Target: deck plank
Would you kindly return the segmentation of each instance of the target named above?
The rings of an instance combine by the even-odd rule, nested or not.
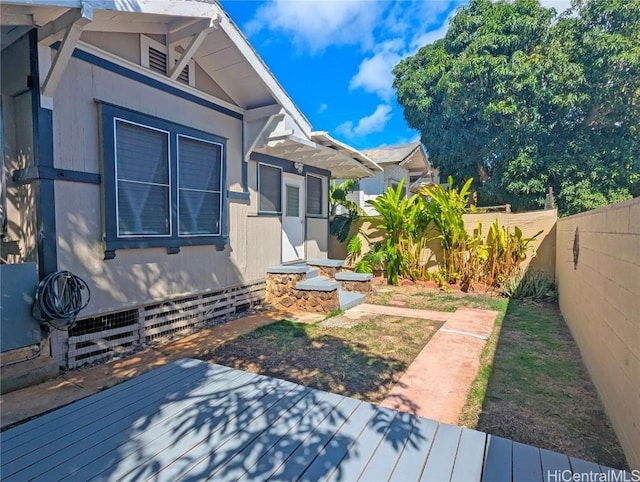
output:
[[[18,474],[18,478],[24,480],[39,475],[41,470],[47,470],[71,458],[78,453],[82,453],[87,444],[85,440],[99,432],[112,430],[115,424],[127,423],[126,420],[154,409],[165,400],[167,390],[182,390],[199,377],[207,369],[206,365],[198,366],[196,370],[189,370],[187,374],[173,371],[164,384],[138,384],[137,395],[133,400],[129,397],[113,400],[112,404],[92,414],[79,415],[75,419],[61,421],[57,430],[48,432],[33,439],[32,443],[10,448],[3,452],[2,469],[3,477],[9,477]],[[227,375],[227,370],[214,369],[221,380]],[[120,410],[126,410],[127,417],[123,418]],[[23,456],[31,453],[29,459]]]
[[[271,393],[258,402],[258,406],[252,405],[250,409],[246,402],[239,399],[230,400],[219,418],[205,414],[206,421],[199,427],[194,426],[179,439],[179,443],[167,444],[152,457],[153,466],[146,480],[162,481],[193,480],[201,481],[208,473],[235,453],[239,444],[267,429],[272,423],[276,423],[292,404],[307,394],[309,389],[284,381]],[[122,476],[118,475],[115,479],[136,481],[140,479],[140,470],[137,469]],[[228,423],[226,418],[232,418]]]
[[[139,456],[146,447],[145,440],[154,440],[172,436],[172,432],[175,432],[178,418],[182,412],[190,410],[200,400],[211,397],[212,401],[209,406],[213,409],[221,402],[214,399],[231,390],[250,398],[265,388],[246,384],[251,380],[251,375],[242,373],[232,373],[222,380],[211,377],[188,393],[188,397],[183,397],[171,402],[155,411],[149,411],[127,424],[129,417],[109,429],[107,433],[101,433],[98,440],[92,437],[94,443],[83,451],[82,456],[60,465],[49,472],[52,479],[59,476],[72,476],[77,479],[82,480],[103,472],[117,464],[128,464],[127,459]],[[139,460],[132,463],[139,464]]]
[[[416,481],[420,479],[428,454],[433,442],[438,425],[436,421],[423,418],[417,418],[417,421],[389,479],[392,482]]]
[[[13,447],[17,447],[21,444],[30,443],[36,433],[42,435],[59,427],[60,423],[65,420],[71,420],[79,416],[89,415],[118,398],[135,393],[135,389],[138,385],[143,384],[148,380],[160,381],[170,376],[170,372],[179,370],[179,366],[175,364],[169,364],[123,382],[113,387],[77,401],[33,420],[28,423],[20,425],[2,433],[3,443],[9,444]]]
[[[486,434],[473,430],[463,429],[461,435],[452,475],[450,480],[464,482],[471,480],[481,480],[485,452]]]
[[[514,441],[513,446],[513,482],[542,482],[542,469],[540,451],[538,448],[520,443]]]
[[[344,408],[341,403],[339,410],[331,414],[314,430],[309,435],[280,466],[276,468],[274,472],[268,476],[268,480],[279,481],[286,481],[297,480],[313,460],[315,460],[332,438],[336,432],[338,432],[346,421],[356,412],[363,402],[354,399],[346,398]]]
[[[436,482],[449,481],[451,477],[459,443],[463,428],[443,423],[440,423],[421,478],[421,482]]]
[[[483,482],[512,482],[513,441],[493,435],[488,435],[486,445],[484,468],[482,478]]]
[[[366,481],[381,480],[388,480],[399,459],[406,444],[411,436],[416,421],[415,417],[407,413],[398,413],[380,441],[377,448],[373,451],[369,461],[358,480]]]
[[[378,447],[393,424],[399,413],[393,410],[381,407],[376,407],[376,412],[371,420],[354,440],[348,449],[348,457],[345,457],[340,464],[329,476],[326,480],[339,481],[354,481],[358,480],[369,461],[372,455]]]
[[[544,482],[554,482],[562,480],[562,475],[565,470],[567,474],[571,472],[571,468],[569,459],[567,456],[545,449],[540,449],[542,469],[542,474]]]
[[[312,461],[309,461],[309,466],[297,480],[307,482],[315,482],[326,479],[335,468],[339,466],[345,459],[349,459],[353,454],[348,451],[352,443],[371,421],[377,412],[376,407],[365,403],[361,403],[356,410],[334,434],[329,442]]]
[[[594,477],[601,473],[599,464],[594,463],[572,457],[569,457],[571,467],[574,473],[585,474],[591,473],[595,475],[592,477]]]
[[[276,423],[272,423],[262,433],[256,434],[253,439],[249,438],[229,457],[221,464],[207,474],[207,480],[213,480],[217,482],[234,481],[243,476],[251,467],[255,466],[264,452],[273,449],[278,442],[295,439],[295,434],[291,434],[292,429],[296,428],[304,421],[314,423],[312,419],[332,412],[335,407],[343,397],[325,392],[318,392],[310,390],[306,396],[300,399],[286,410],[294,415],[284,416]],[[270,472],[275,468],[271,459],[265,471]],[[259,480],[264,477],[264,474],[256,474],[254,480]]]
[[[251,481],[260,479],[274,481],[282,480],[286,481],[293,480],[304,470],[312,458],[323,448],[340,425],[354,412],[361,402],[357,400],[345,397],[341,397],[334,409],[319,420],[305,420],[305,424],[300,425],[294,436],[281,439],[277,444],[262,454],[255,465],[249,468],[239,481]]]

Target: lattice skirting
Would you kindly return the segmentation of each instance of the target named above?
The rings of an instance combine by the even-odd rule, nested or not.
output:
[[[100,316],[79,320],[73,328],[69,330],[67,360],[67,367],[73,368],[105,358],[115,354],[127,352],[142,344],[170,335],[175,335],[211,321],[248,309],[251,305],[263,301],[265,296],[265,280],[250,284],[222,289]]]

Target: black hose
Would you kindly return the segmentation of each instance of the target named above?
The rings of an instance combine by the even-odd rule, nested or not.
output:
[[[32,308],[32,313],[35,318],[47,323],[59,330],[68,330],[74,326],[78,315],[89,303],[91,295],[89,287],[84,280],[68,271],[58,271],[48,275],[39,283]],[[83,290],[87,291],[86,301],[83,301]]]

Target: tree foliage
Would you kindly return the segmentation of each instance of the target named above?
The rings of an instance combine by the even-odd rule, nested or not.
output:
[[[573,213],[640,195],[640,0],[575,0],[573,12],[557,17],[554,10],[541,7],[537,0],[472,0],[456,13],[444,38],[422,48],[415,55],[400,62],[394,71],[397,96],[409,125],[419,130],[432,162],[445,175],[476,179],[480,203],[484,205],[510,203],[516,209],[542,207],[548,187],[553,187],[561,213]]]

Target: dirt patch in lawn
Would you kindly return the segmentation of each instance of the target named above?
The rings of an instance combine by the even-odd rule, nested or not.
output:
[[[455,291],[448,293],[420,285],[400,286],[377,285],[368,301],[369,303],[385,305],[400,306],[413,309],[421,309],[438,311],[453,312],[462,307],[485,309],[490,309],[503,312],[506,308],[508,301],[494,293],[488,294],[478,294]]]
[[[317,325],[299,324],[283,320],[259,329],[217,348],[204,358],[219,364],[291,381],[315,388],[375,403],[382,401],[442,323],[423,320],[380,315],[372,317],[351,328],[325,327]]]
[[[520,301],[511,301],[503,322],[485,398],[477,425],[477,429],[525,443],[549,449],[616,468],[623,468],[627,466],[623,453],[581,359],[580,354],[556,304],[543,303],[531,304]]]

